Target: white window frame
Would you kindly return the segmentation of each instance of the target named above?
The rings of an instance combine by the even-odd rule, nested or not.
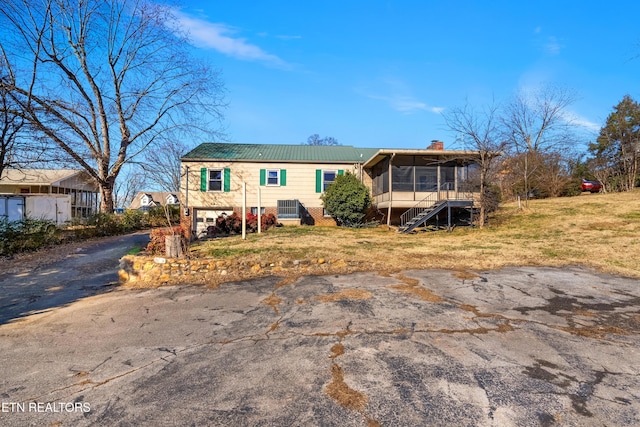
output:
[[[266,169],[265,175],[266,173],[265,182],[266,186],[280,186],[280,178],[281,176],[280,169]],[[270,183],[270,173],[274,173],[277,175],[275,176],[276,182],[274,183]]]
[[[251,207],[250,209],[250,213],[257,216],[257,207]],[[265,215],[266,209],[265,207],[261,207],[261,215]]]
[[[326,192],[327,182],[332,183],[334,182],[338,175],[338,170],[322,170],[322,193]],[[325,178],[325,174],[327,173],[333,173],[334,175],[334,180],[332,181],[326,181]]]
[[[220,168],[212,168],[207,170],[207,191],[212,192],[223,192],[224,190],[224,169]],[[220,179],[219,179],[220,184],[220,188],[219,190],[213,189],[211,187],[211,183],[213,182],[217,182],[218,180],[212,180],[211,177],[211,173],[214,172],[219,172],[220,174]]]

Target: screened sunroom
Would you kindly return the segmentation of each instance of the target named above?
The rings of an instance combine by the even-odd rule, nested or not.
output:
[[[393,222],[398,222],[400,215],[408,209],[425,200],[430,200],[434,203],[443,200],[465,201],[459,204],[472,207],[477,194],[477,153],[468,151],[451,151],[427,149],[425,150],[381,150],[365,164],[364,168],[370,178],[374,205],[379,210],[386,209]]]

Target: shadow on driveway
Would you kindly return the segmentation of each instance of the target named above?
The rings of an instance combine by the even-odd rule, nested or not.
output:
[[[105,238],[88,242],[60,260],[46,265],[38,264],[39,260],[35,258],[31,265],[26,265],[18,273],[0,274],[0,324],[4,324],[18,318],[42,312],[71,303],[81,298],[109,291],[118,281],[118,269],[119,259],[134,248],[145,246],[149,241],[149,232],[140,232],[132,234]],[[63,250],[63,247],[49,249],[50,251]]]

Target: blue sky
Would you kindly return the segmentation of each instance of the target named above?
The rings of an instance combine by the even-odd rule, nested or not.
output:
[[[443,140],[446,148],[459,148],[444,123],[442,112],[465,103],[480,107],[495,99],[502,102],[517,91],[552,84],[574,90],[578,97],[568,113],[587,130],[596,133],[614,107],[626,93],[640,100],[640,28],[637,24],[640,2],[625,0],[613,3],[574,1],[332,1],[234,1],[186,0],[179,13],[183,27],[190,31],[193,45],[214,66],[222,70],[229,106],[223,113],[229,142],[301,144],[312,134],[335,137],[341,144],[366,147],[425,148],[433,138]]]

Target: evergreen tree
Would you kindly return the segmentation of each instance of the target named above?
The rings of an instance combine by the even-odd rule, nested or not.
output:
[[[353,174],[349,173],[343,175],[338,175],[333,183],[329,186],[321,197],[324,206],[328,214],[335,218],[338,224],[343,226],[352,227],[360,225],[365,216],[367,210],[371,204],[371,199],[368,188]]]
[[[628,95],[625,95],[621,102],[614,107],[614,112],[610,114],[595,143],[590,144],[589,151],[593,156],[590,162],[593,173],[603,184],[606,191],[630,191],[634,188],[638,174],[638,170],[640,155],[640,105]]]

